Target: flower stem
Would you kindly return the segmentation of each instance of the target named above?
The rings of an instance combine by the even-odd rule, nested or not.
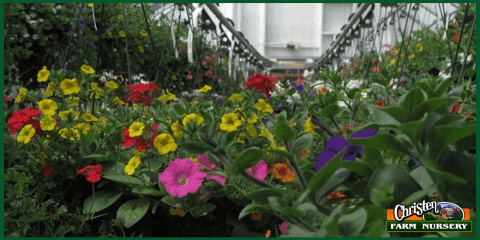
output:
[[[94,184],[92,182],[92,203],[89,210],[86,214],[86,215],[83,219],[81,224],[78,230],[76,231],[78,232],[82,229],[86,221],[91,218],[90,214],[93,207],[94,201],[94,196],[95,198],[94,194],[95,194],[94,188]]]

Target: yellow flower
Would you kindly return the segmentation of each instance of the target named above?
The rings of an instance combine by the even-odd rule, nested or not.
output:
[[[40,120],[41,128],[42,130],[46,131],[50,131],[54,130],[54,126],[55,127],[57,122],[56,121],[53,117],[49,116],[46,116]]]
[[[117,104],[124,105],[125,103],[117,96],[115,97],[114,97],[113,101],[117,103]]]
[[[82,119],[83,119],[87,122],[89,122],[98,121],[99,119],[90,113],[83,113],[82,115]]]
[[[140,33],[140,35],[145,37],[149,35],[148,34],[147,31],[143,30],[141,30]]]
[[[45,96],[48,97],[52,96],[55,92],[56,94],[56,91],[54,87],[53,83],[49,83],[44,93]]]
[[[146,156],[147,155],[145,151],[139,151],[135,149],[134,152],[135,156]]]
[[[143,133],[143,129],[144,131],[145,125],[143,123],[139,122],[135,122],[131,124],[129,128],[129,136],[132,137],[141,136]]]
[[[198,92],[206,93],[212,89],[212,87],[208,85],[206,85],[197,91],[200,91]]]
[[[29,143],[31,139],[34,135],[35,134],[35,130],[31,124],[29,124],[22,128],[22,129],[19,134],[17,138],[17,141],[25,144]]]
[[[141,45],[138,46],[138,50],[140,53],[144,53],[145,51],[144,47]]]
[[[118,89],[118,84],[116,82],[112,81],[109,81],[105,83],[105,87],[106,87],[112,90],[117,89]]]
[[[98,121],[98,123],[104,126],[106,126],[108,122],[108,118],[104,117],[106,116],[101,116]]]
[[[361,93],[366,93],[367,92],[366,89],[361,89]]]
[[[182,119],[183,126],[188,126],[188,124],[191,120],[195,120],[198,127],[199,126],[203,123],[204,120],[201,114],[196,113],[192,113],[192,114],[187,115]]]
[[[71,128],[63,128],[59,130],[59,133],[62,138],[68,139],[72,141],[75,141],[76,139],[80,139],[80,133],[77,129]],[[73,132],[73,136],[72,134]]]
[[[80,123],[76,125],[75,124],[74,128],[81,130],[83,135],[87,135],[88,133],[91,129],[91,125],[87,123]]]
[[[396,71],[399,72],[401,71],[401,68],[397,68]]]
[[[192,103],[192,107],[191,105],[192,108],[196,106],[199,102],[196,100],[195,99]]]
[[[87,6],[91,8],[93,7],[93,3],[88,3]]]
[[[18,90],[19,93],[16,98],[15,101],[15,103],[18,103],[22,101],[28,91],[26,88],[22,87]]]
[[[66,79],[61,82],[60,87],[63,92],[64,95],[68,95],[76,93],[79,93],[81,89],[80,88],[79,86],[76,78],[72,78],[74,79]]]
[[[125,33],[122,29],[121,31],[120,29],[119,34],[121,37],[125,37]]]
[[[238,127],[239,126],[241,125],[241,121],[238,117],[236,113],[227,113],[222,116],[220,127],[221,130],[228,132],[236,131]]]
[[[90,66],[86,65],[82,65],[81,67],[81,71],[88,74],[94,74],[95,72],[95,70]]]
[[[141,160],[139,156],[135,156],[131,158],[128,163],[125,167],[124,171],[129,175],[133,175],[135,169],[139,167],[141,163]]]
[[[259,99],[257,103],[256,104],[256,109],[263,112],[273,113],[273,110],[271,106],[263,99]]]
[[[390,65],[392,65],[396,63],[396,59],[394,58],[393,57],[390,61]]]
[[[177,76],[175,75],[174,75],[170,78],[174,81],[178,80],[177,79]]]
[[[70,109],[68,110],[59,112],[59,114],[60,118],[64,121],[67,121],[68,117],[68,116],[71,112],[74,116],[74,118],[72,119],[77,120],[79,117],[80,113],[75,111],[76,110]]]
[[[176,96],[168,91],[169,90],[166,90],[166,94],[163,95],[157,98],[157,100],[162,101],[165,103],[169,100],[172,100],[176,98]]]
[[[178,138],[182,138],[184,133],[183,132],[178,121],[174,122],[171,126],[171,128],[175,137]]]
[[[110,39],[111,38],[113,37],[113,33],[112,32],[108,32],[107,35]]]
[[[79,106],[79,97],[74,97],[72,96],[68,98],[67,101],[69,103],[68,106]]]
[[[245,144],[244,137],[245,139],[245,134],[244,133],[240,133],[237,138],[237,142],[244,144]]]
[[[273,134],[264,126],[262,125],[260,129],[261,131],[260,136],[264,137],[271,141],[272,142],[274,142]]]
[[[410,60],[415,58],[417,56],[414,54],[410,54],[409,57]]]
[[[257,136],[257,130],[255,128],[252,124],[248,124],[250,125],[247,125],[245,129],[246,129],[247,133],[250,136],[248,137],[252,137],[252,138]]]
[[[311,120],[311,117],[309,117],[306,121],[304,125],[304,131],[308,133],[313,133],[315,128],[319,128],[313,124]]]
[[[199,161],[197,158],[192,158],[192,161],[193,163],[197,163],[198,165]]]
[[[102,95],[103,97],[103,90],[98,87],[98,83],[94,82],[91,82],[91,87],[93,92],[90,95],[90,99],[95,93],[95,99],[99,99]]]
[[[250,123],[254,123],[258,121],[258,117],[256,113],[253,113],[250,118],[249,117],[247,121]]]
[[[170,134],[164,133],[157,136],[154,141],[154,146],[161,155],[164,155],[168,153],[169,152],[173,152],[177,150],[177,146],[174,139]]]
[[[48,71],[46,66],[44,66],[37,74],[37,81],[39,82],[43,82],[47,81],[50,75],[50,71],[49,70]]]
[[[56,102],[50,99],[44,99],[38,103],[40,109],[43,114],[47,116],[51,116],[55,115],[58,106]]]
[[[368,100],[366,99],[368,98],[362,98],[359,100],[364,101]]]
[[[120,15],[117,15],[117,19],[119,20],[123,20],[123,18],[124,18],[122,14],[118,14]]]
[[[232,102],[240,102],[244,101],[244,96],[242,94],[234,93],[236,94],[232,94],[228,100],[230,100]]]
[[[424,45],[420,43],[417,43],[416,47],[417,45],[417,50],[420,52],[424,51]]]

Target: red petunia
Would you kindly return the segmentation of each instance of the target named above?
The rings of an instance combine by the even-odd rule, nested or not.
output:
[[[145,140],[138,136],[139,137],[130,137],[129,134],[129,128],[126,128],[122,133],[122,137],[123,147],[128,148],[135,146],[135,148],[139,151],[143,151],[148,147],[148,143]],[[145,133],[145,137],[149,140],[149,144],[153,147],[154,140],[157,136],[161,134],[161,132],[156,130],[156,129],[159,125],[158,123],[154,123],[148,133],[144,132]]]
[[[127,92],[127,97],[124,102],[130,103],[133,100],[134,103],[142,103],[148,106],[150,106],[150,100],[151,96],[150,91],[157,90],[159,90],[159,88],[156,84],[152,83],[146,83],[148,84],[141,83],[140,84],[136,84],[127,86],[128,94]]]
[[[24,126],[27,125],[31,124],[34,129],[36,130],[36,134],[41,134],[42,132],[39,121],[33,119],[34,117],[38,117],[42,116],[40,110],[29,107],[29,108],[24,109],[13,113],[12,116],[7,122],[9,124],[11,131],[11,135],[13,135],[20,129]]]
[[[53,171],[49,168],[49,164],[45,163],[43,165],[42,163],[42,168],[41,173],[42,171],[42,176],[45,178],[49,178],[53,173]]]
[[[11,98],[5,95],[4,96],[4,102],[7,102],[11,100]]]
[[[246,89],[248,90],[253,88],[255,92],[262,92],[265,94],[266,98],[270,98],[271,94],[270,93],[274,91],[275,87],[275,85],[274,85],[277,81],[278,80],[274,78],[258,74],[249,77],[247,82],[246,85]]]
[[[82,174],[86,176],[86,180],[92,183],[99,182],[102,176],[102,174],[101,173],[103,169],[103,166],[99,164],[100,165],[90,165],[76,171],[77,174]]]

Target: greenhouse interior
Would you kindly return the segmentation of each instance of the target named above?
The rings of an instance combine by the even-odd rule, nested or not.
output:
[[[4,3],[4,237],[401,237],[476,237],[476,3]]]

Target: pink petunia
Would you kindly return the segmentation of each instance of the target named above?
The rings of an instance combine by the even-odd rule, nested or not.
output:
[[[201,166],[193,163],[192,159],[187,158],[183,159],[178,159],[178,158],[170,162],[168,166],[163,173],[159,173],[159,179],[162,184],[166,187],[166,191],[171,195],[176,197],[181,198],[185,196],[189,193],[193,193],[197,192],[206,177],[207,173],[200,171]]]
[[[215,171],[216,165],[210,162],[207,155],[205,155],[201,154],[203,155],[198,155],[196,156],[201,166],[204,166],[214,171]],[[222,176],[213,174],[210,174],[205,177],[208,180],[214,180],[223,185],[226,181],[226,178]]]
[[[387,48],[391,46],[387,43],[388,44],[384,44],[384,47]]]
[[[379,66],[375,66],[373,70],[375,71],[373,72],[380,73],[380,69]]]
[[[393,49],[392,51],[391,49],[391,54],[393,55],[397,54],[397,50]]]
[[[288,223],[289,222],[286,221],[282,222],[279,226],[279,228],[282,233],[283,234],[287,233],[291,230],[287,227]]]
[[[245,170],[246,173],[262,181],[266,178],[268,170],[268,167],[265,161],[263,160],[261,160],[254,166]]]
[[[298,85],[303,85],[303,84],[305,80],[306,79],[304,79],[298,78],[300,79],[296,79],[298,80],[296,81]]]

